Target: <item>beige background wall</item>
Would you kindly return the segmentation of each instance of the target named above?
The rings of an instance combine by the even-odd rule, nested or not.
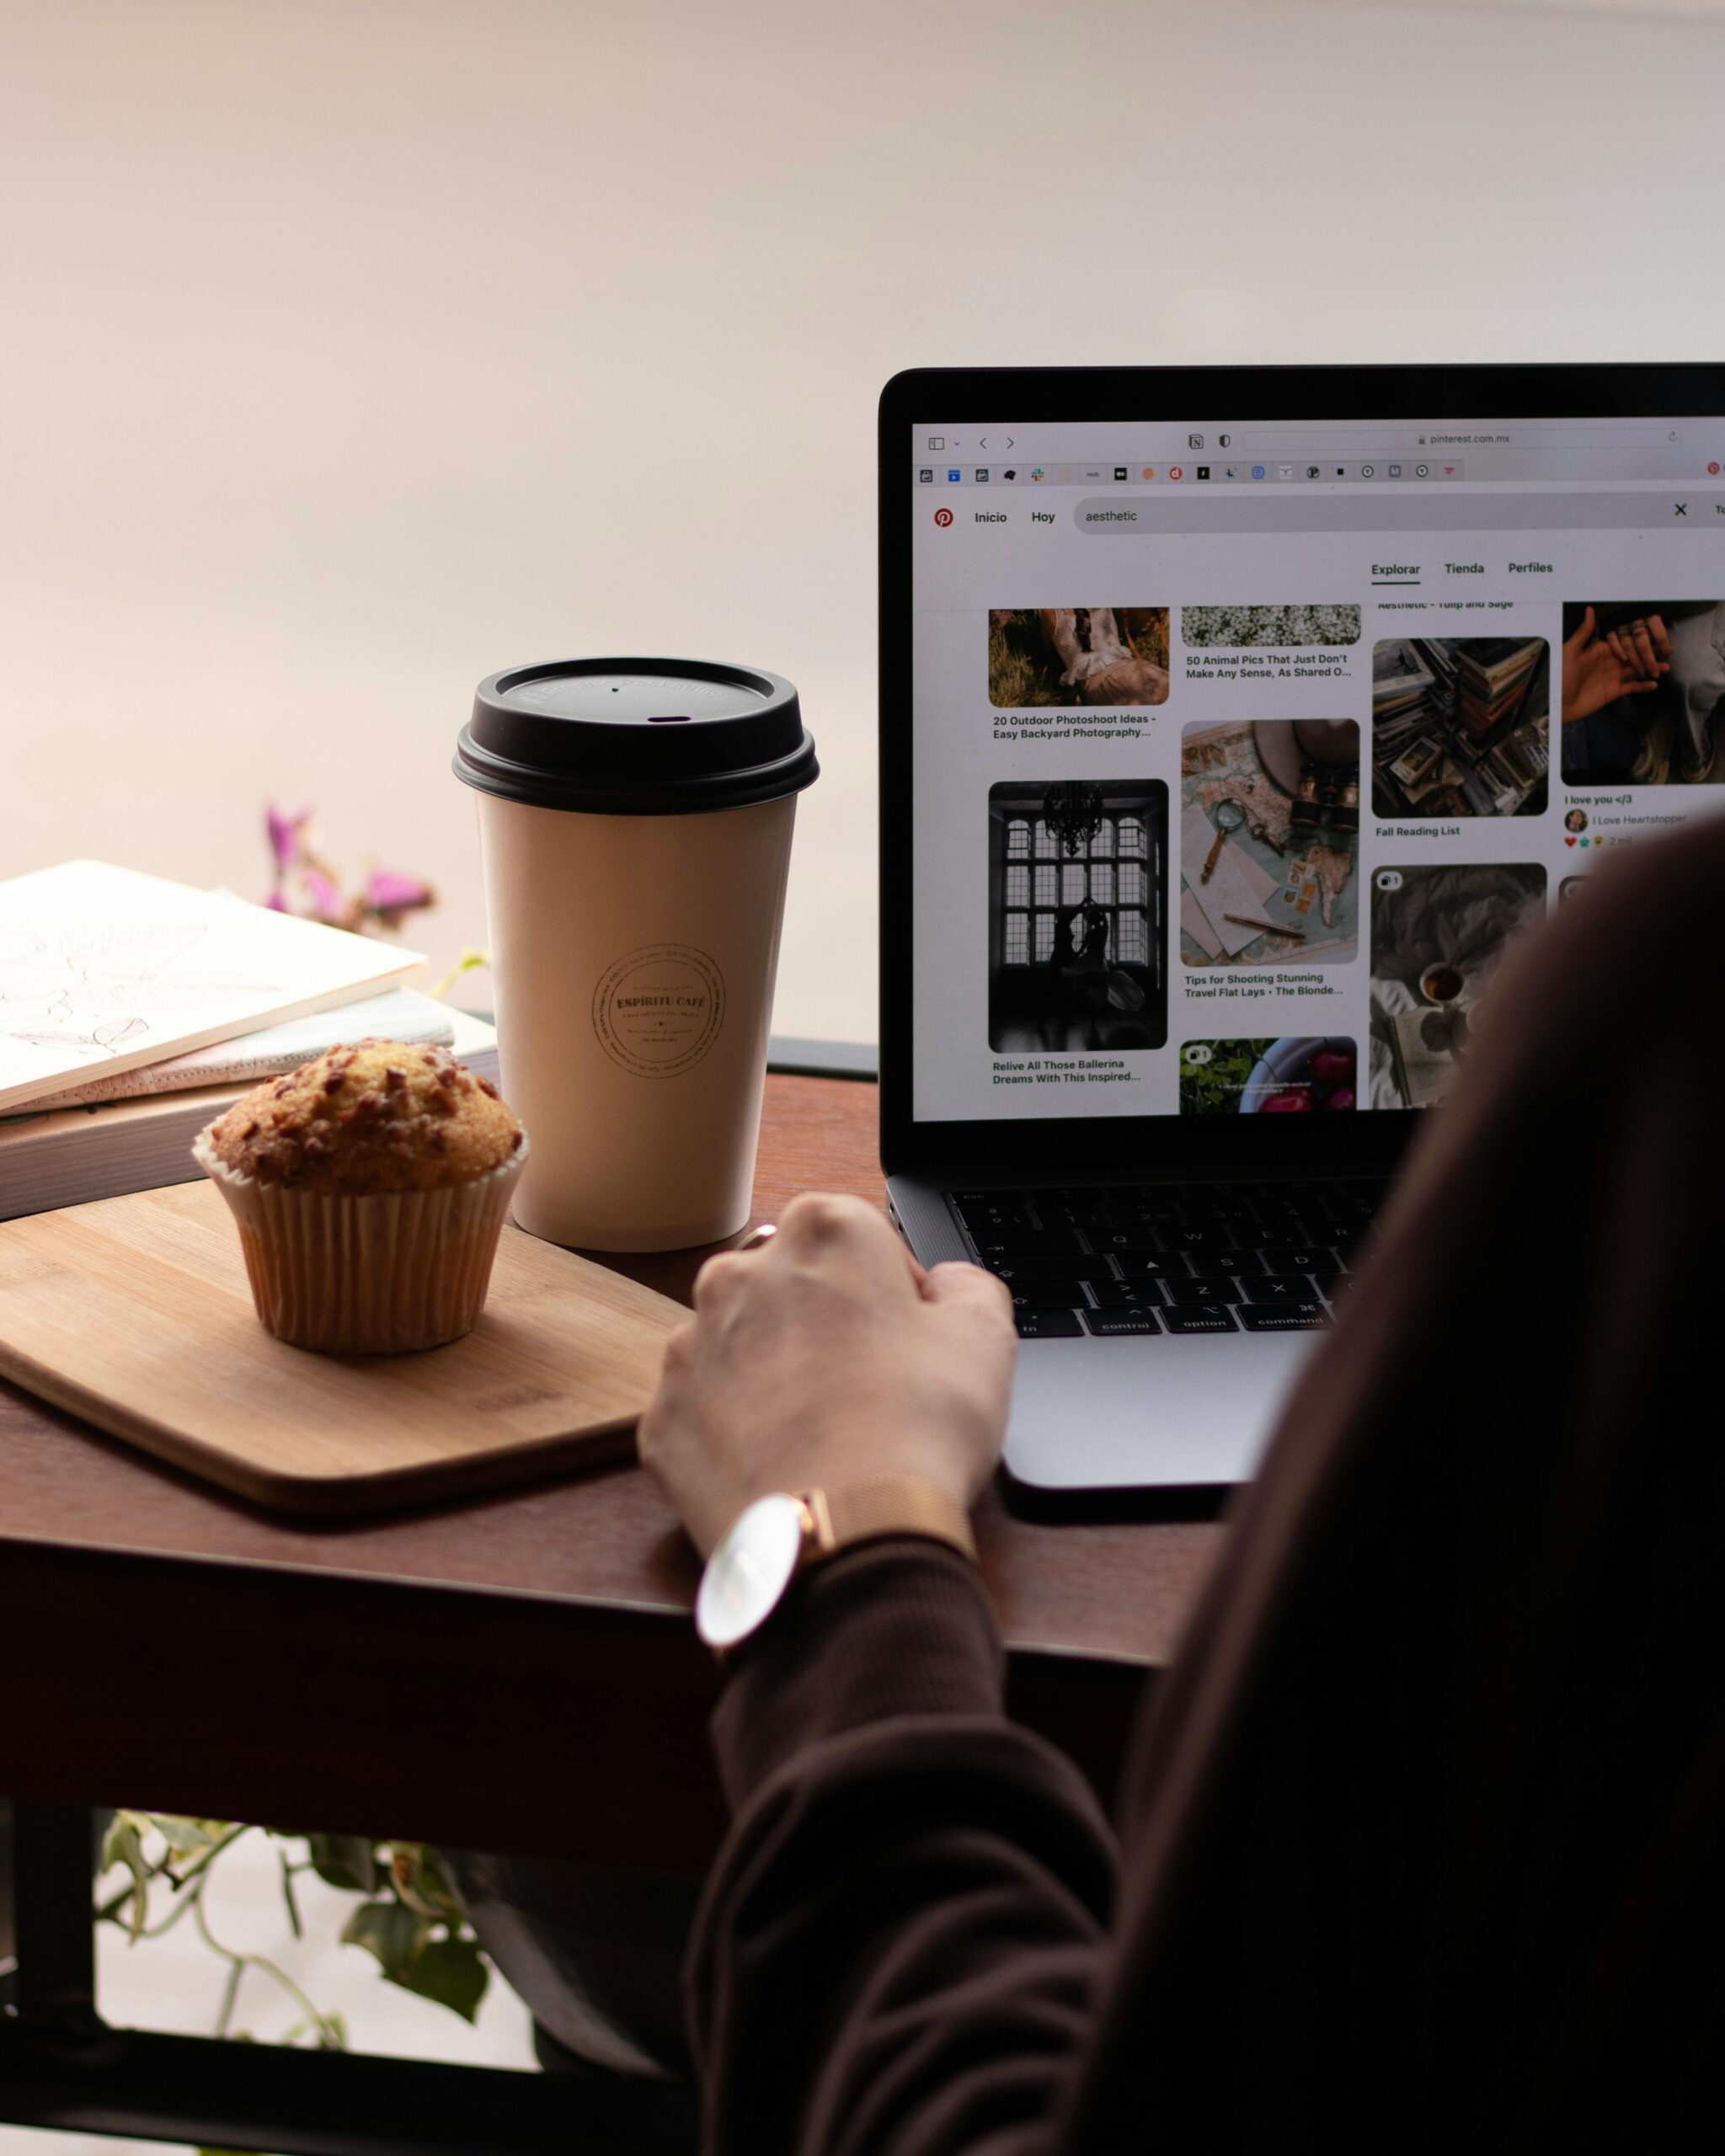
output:
[[[798,680],[826,770],[804,818],[781,981],[781,1031],[873,1037],[873,408],[880,382],[911,362],[1720,356],[1725,292],[1718,271],[1725,40],[1717,9],[1365,5],[959,4],[575,4],[574,0],[0,0],[0,873],[83,851],[248,892],[263,888],[262,800],[316,803],[330,851],[425,873],[445,896],[426,932],[440,962],[483,933],[470,800],[446,771],[473,681],[504,663],[608,648],[708,653],[769,664]]]

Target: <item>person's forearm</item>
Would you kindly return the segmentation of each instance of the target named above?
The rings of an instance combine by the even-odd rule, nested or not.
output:
[[[968,1566],[932,1545],[900,1542],[856,1550],[809,1579],[740,1663],[714,1721],[721,1769],[739,1817],[704,1900],[690,1965],[691,2008],[716,2156],[1014,2156],[1049,2147],[1054,2106],[1091,2028],[1093,1991],[1114,1891],[1115,1848],[1092,1794],[1066,1760],[1004,1718],[1001,1655],[985,1600]]]

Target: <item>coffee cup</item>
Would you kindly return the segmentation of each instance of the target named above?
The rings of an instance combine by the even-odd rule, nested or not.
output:
[[[819,772],[791,683],[757,670],[688,660],[624,658],[561,662],[503,670],[481,683],[454,757],[457,776],[476,789],[503,1091],[531,1136],[531,1152],[514,1198],[514,1219],[527,1231],[563,1245],[622,1252],[680,1248],[729,1238],[748,1221],[795,797]]]

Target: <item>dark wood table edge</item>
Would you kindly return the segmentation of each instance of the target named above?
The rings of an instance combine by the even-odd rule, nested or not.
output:
[[[686,1603],[420,1577],[393,1570],[0,1531],[0,1638],[29,1641],[30,1652],[0,1657],[0,1786],[13,1795],[19,1831],[19,1963],[0,1975],[0,2116],[42,2127],[300,2151],[306,2156],[398,2156],[484,2147],[495,2156],[682,2156],[697,2138],[688,2091],[246,2046],[108,2028],[97,2014],[91,1929],[66,1918],[88,1901],[92,1807],[109,1805],[321,1827],[689,1876],[703,1871],[727,1827],[705,1729],[723,1679],[693,1635]],[[1007,1638],[1007,1710],[1073,1758],[1108,1799],[1155,1662]],[[382,1762],[367,1751],[365,1689],[339,1694],[352,1743],[328,1726],[335,1682],[360,1634],[373,1651],[371,1681],[393,1688],[394,1748]],[[484,1772],[489,1742],[519,1757],[521,1729],[534,1729],[542,1771],[531,1780]],[[292,1742],[295,1692],[317,1690],[320,1743],[309,1765]],[[651,1769],[638,1783],[593,1771],[607,1756]],[[579,1704],[557,1713],[558,1689],[579,1672]],[[798,1073],[862,1079],[873,1074],[791,1065]],[[404,1820],[400,1790],[428,1792]],[[136,1610],[133,1623],[104,1624],[109,1608]]]
[[[611,1614],[644,1620],[693,1638],[692,1604],[441,1578],[435,1579],[370,1566],[306,1563],[227,1554],[164,1550],[40,1534],[14,1536],[0,1530],[0,1565],[14,1552],[22,1556],[51,1554],[84,1558],[95,1568],[113,1561],[148,1566],[182,1566],[223,1572],[234,1576],[269,1575],[307,1582],[347,1582],[396,1593],[448,1594],[490,1604],[537,1604],[598,1616]],[[1147,1676],[1162,1666],[1153,1656],[1017,1638],[1003,1625],[1001,1641],[1008,1657],[1014,1661],[1116,1667]],[[293,1524],[313,1527],[323,1524],[314,1518]]]
[[[663,1871],[703,1870],[728,1826],[706,1731],[724,1679],[682,1611],[585,1598],[211,1556],[125,1551],[61,1540],[0,1543],[0,1637],[30,1640],[30,1651],[0,1662],[0,1786],[16,1797],[284,1822]],[[1008,1710],[1072,1755],[1106,1799],[1115,1785],[1126,1732],[1154,1666],[1135,1659],[1007,1643]],[[534,1729],[540,1772],[530,1780],[487,1772],[487,1760],[519,1755],[521,1730]],[[374,1744],[366,1691],[388,1686],[392,1741],[382,1756]],[[292,1743],[296,1720],[318,1729],[314,1748]],[[105,1621],[116,1605],[137,1613],[127,1626]],[[343,1677],[363,1660],[364,1683]]]

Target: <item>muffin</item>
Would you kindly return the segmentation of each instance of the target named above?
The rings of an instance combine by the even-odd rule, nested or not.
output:
[[[259,1319],[272,1333],[291,1344],[331,1353],[387,1353],[432,1348],[468,1331],[483,1306],[501,1226],[527,1150],[521,1126],[489,1081],[467,1072],[446,1049],[370,1039],[334,1048],[289,1075],[259,1084],[200,1133],[193,1152],[234,1214]]]

